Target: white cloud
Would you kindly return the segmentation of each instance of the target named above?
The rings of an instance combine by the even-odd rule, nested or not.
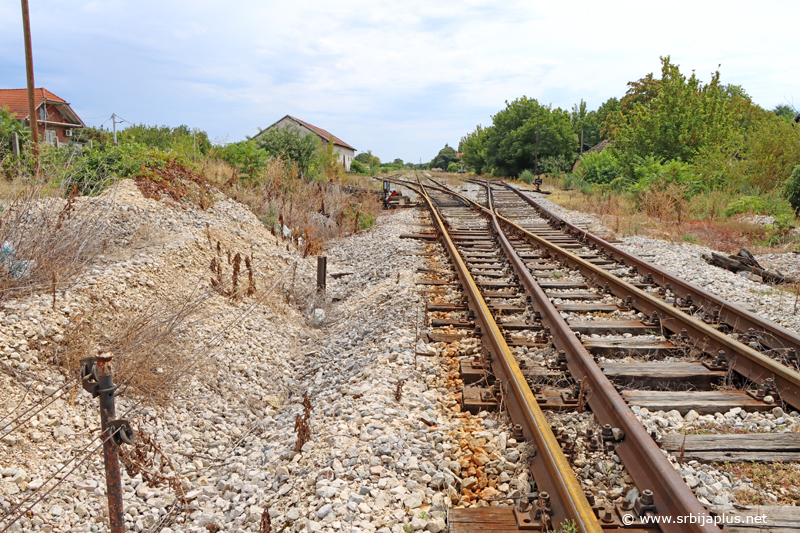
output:
[[[178,125],[184,123],[208,130],[210,135],[239,139],[289,113],[328,129],[359,149],[371,149],[382,158],[430,159],[446,142],[453,143],[504,106],[502,102],[526,95],[567,109],[583,97],[594,108],[610,96],[623,96],[627,83],[659,69],[659,56],[670,54],[686,73],[694,69],[704,81],[720,62],[723,82],[743,85],[758,103],[768,108],[792,98],[800,76],[794,65],[795,37],[781,25],[798,11],[794,2],[778,1],[762,7],[741,1],[674,2],[662,6],[625,1],[505,2],[342,1],[256,2],[251,0],[213,1],[93,0],[79,5],[63,0],[53,0],[32,6],[36,79],[92,117],[115,111],[138,122]],[[22,86],[24,79],[20,18],[6,3],[0,6],[0,61],[5,86]]]

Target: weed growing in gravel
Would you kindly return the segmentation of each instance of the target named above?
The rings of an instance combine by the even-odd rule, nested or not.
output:
[[[310,422],[312,407],[307,391],[306,391],[302,404],[304,409],[302,415],[297,414],[296,418],[295,429],[298,436],[295,446],[295,452],[301,452],[304,444],[310,440],[311,434]]]
[[[726,463],[714,465],[731,474],[736,478],[748,478],[756,490],[742,489],[736,492],[736,499],[738,503],[746,505],[763,505],[767,504],[796,505],[800,502],[800,465],[795,464],[773,463]],[[770,492],[777,496],[777,502],[771,501],[764,492]]]
[[[554,533],[577,533],[577,528],[576,523],[572,520],[567,520],[562,522],[560,528],[555,530]]]
[[[53,292],[66,288],[83,272],[102,248],[102,237],[106,228],[106,219],[109,208],[107,203],[94,200],[77,199],[78,188],[68,182],[62,182],[59,195],[67,199],[47,197],[52,195],[46,178],[39,182],[20,183],[18,188],[5,201],[5,208],[0,216],[0,300],[26,293]]]

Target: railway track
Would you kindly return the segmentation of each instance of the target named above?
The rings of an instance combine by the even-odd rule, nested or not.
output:
[[[769,411],[781,402],[798,407],[800,376],[782,362],[792,363],[794,335],[770,324],[614,248],[612,244],[548,213],[525,193],[503,184],[481,183],[482,190],[474,201],[436,182],[414,186],[430,207],[433,231],[421,238],[441,240],[453,269],[429,280],[433,331],[428,335],[431,341],[449,342],[469,334],[481,337],[482,355],[460,364],[464,385],[462,409],[474,411],[507,408],[518,437],[524,437],[534,445],[530,468],[537,485],[514,506],[486,510],[460,509],[450,511],[450,531],[552,529],[574,523],[576,531],[622,530],[719,531],[712,513],[702,506],[658,445],[659,432],[648,433],[629,406],[667,411],[725,412],[733,406],[752,411]],[[607,491],[598,490],[575,478],[576,463],[587,457],[622,463],[627,498],[610,498]],[[694,523],[648,524],[652,516],[694,517]],[[585,422],[580,430],[560,423],[564,416],[579,417]],[[730,454],[733,460],[752,458],[753,454]],[[729,390],[731,381],[751,390]],[[397,179],[409,188],[415,184]]]

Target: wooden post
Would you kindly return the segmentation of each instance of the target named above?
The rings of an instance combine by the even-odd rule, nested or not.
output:
[[[14,160],[18,160],[20,156],[19,136],[17,132],[12,132],[12,153]]]
[[[38,124],[36,114],[34,88],[34,75],[32,59],[32,50],[28,0],[21,0],[23,20],[24,43],[26,62],[26,69],[28,100],[29,114],[29,123],[33,145],[34,167],[34,179],[38,179],[39,165],[39,147]]]
[[[327,256],[318,256],[317,267],[317,291],[324,293],[326,289],[327,260]]]

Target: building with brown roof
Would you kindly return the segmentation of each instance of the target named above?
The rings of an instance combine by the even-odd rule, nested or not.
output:
[[[597,153],[601,152],[610,146],[613,146],[613,141],[608,140],[604,140],[599,143],[591,148],[585,151],[580,155],[584,155],[590,153]],[[571,170],[572,174],[576,172],[580,165],[580,156],[577,156],[572,166]]]
[[[86,127],[84,123],[65,100],[44,88],[34,88],[35,108],[40,137],[51,144],[68,142],[71,138],[73,129]],[[24,122],[29,125],[29,110],[27,89],[0,89],[0,108],[7,106],[16,119]]]
[[[288,127],[299,129],[304,134],[311,133],[317,135],[323,144],[326,145],[333,140],[334,149],[338,155],[339,160],[346,171],[350,171],[351,162],[354,160],[356,149],[323,129],[291,116],[287,115],[267,128],[258,133],[255,138],[272,128],[279,127],[283,128]]]

